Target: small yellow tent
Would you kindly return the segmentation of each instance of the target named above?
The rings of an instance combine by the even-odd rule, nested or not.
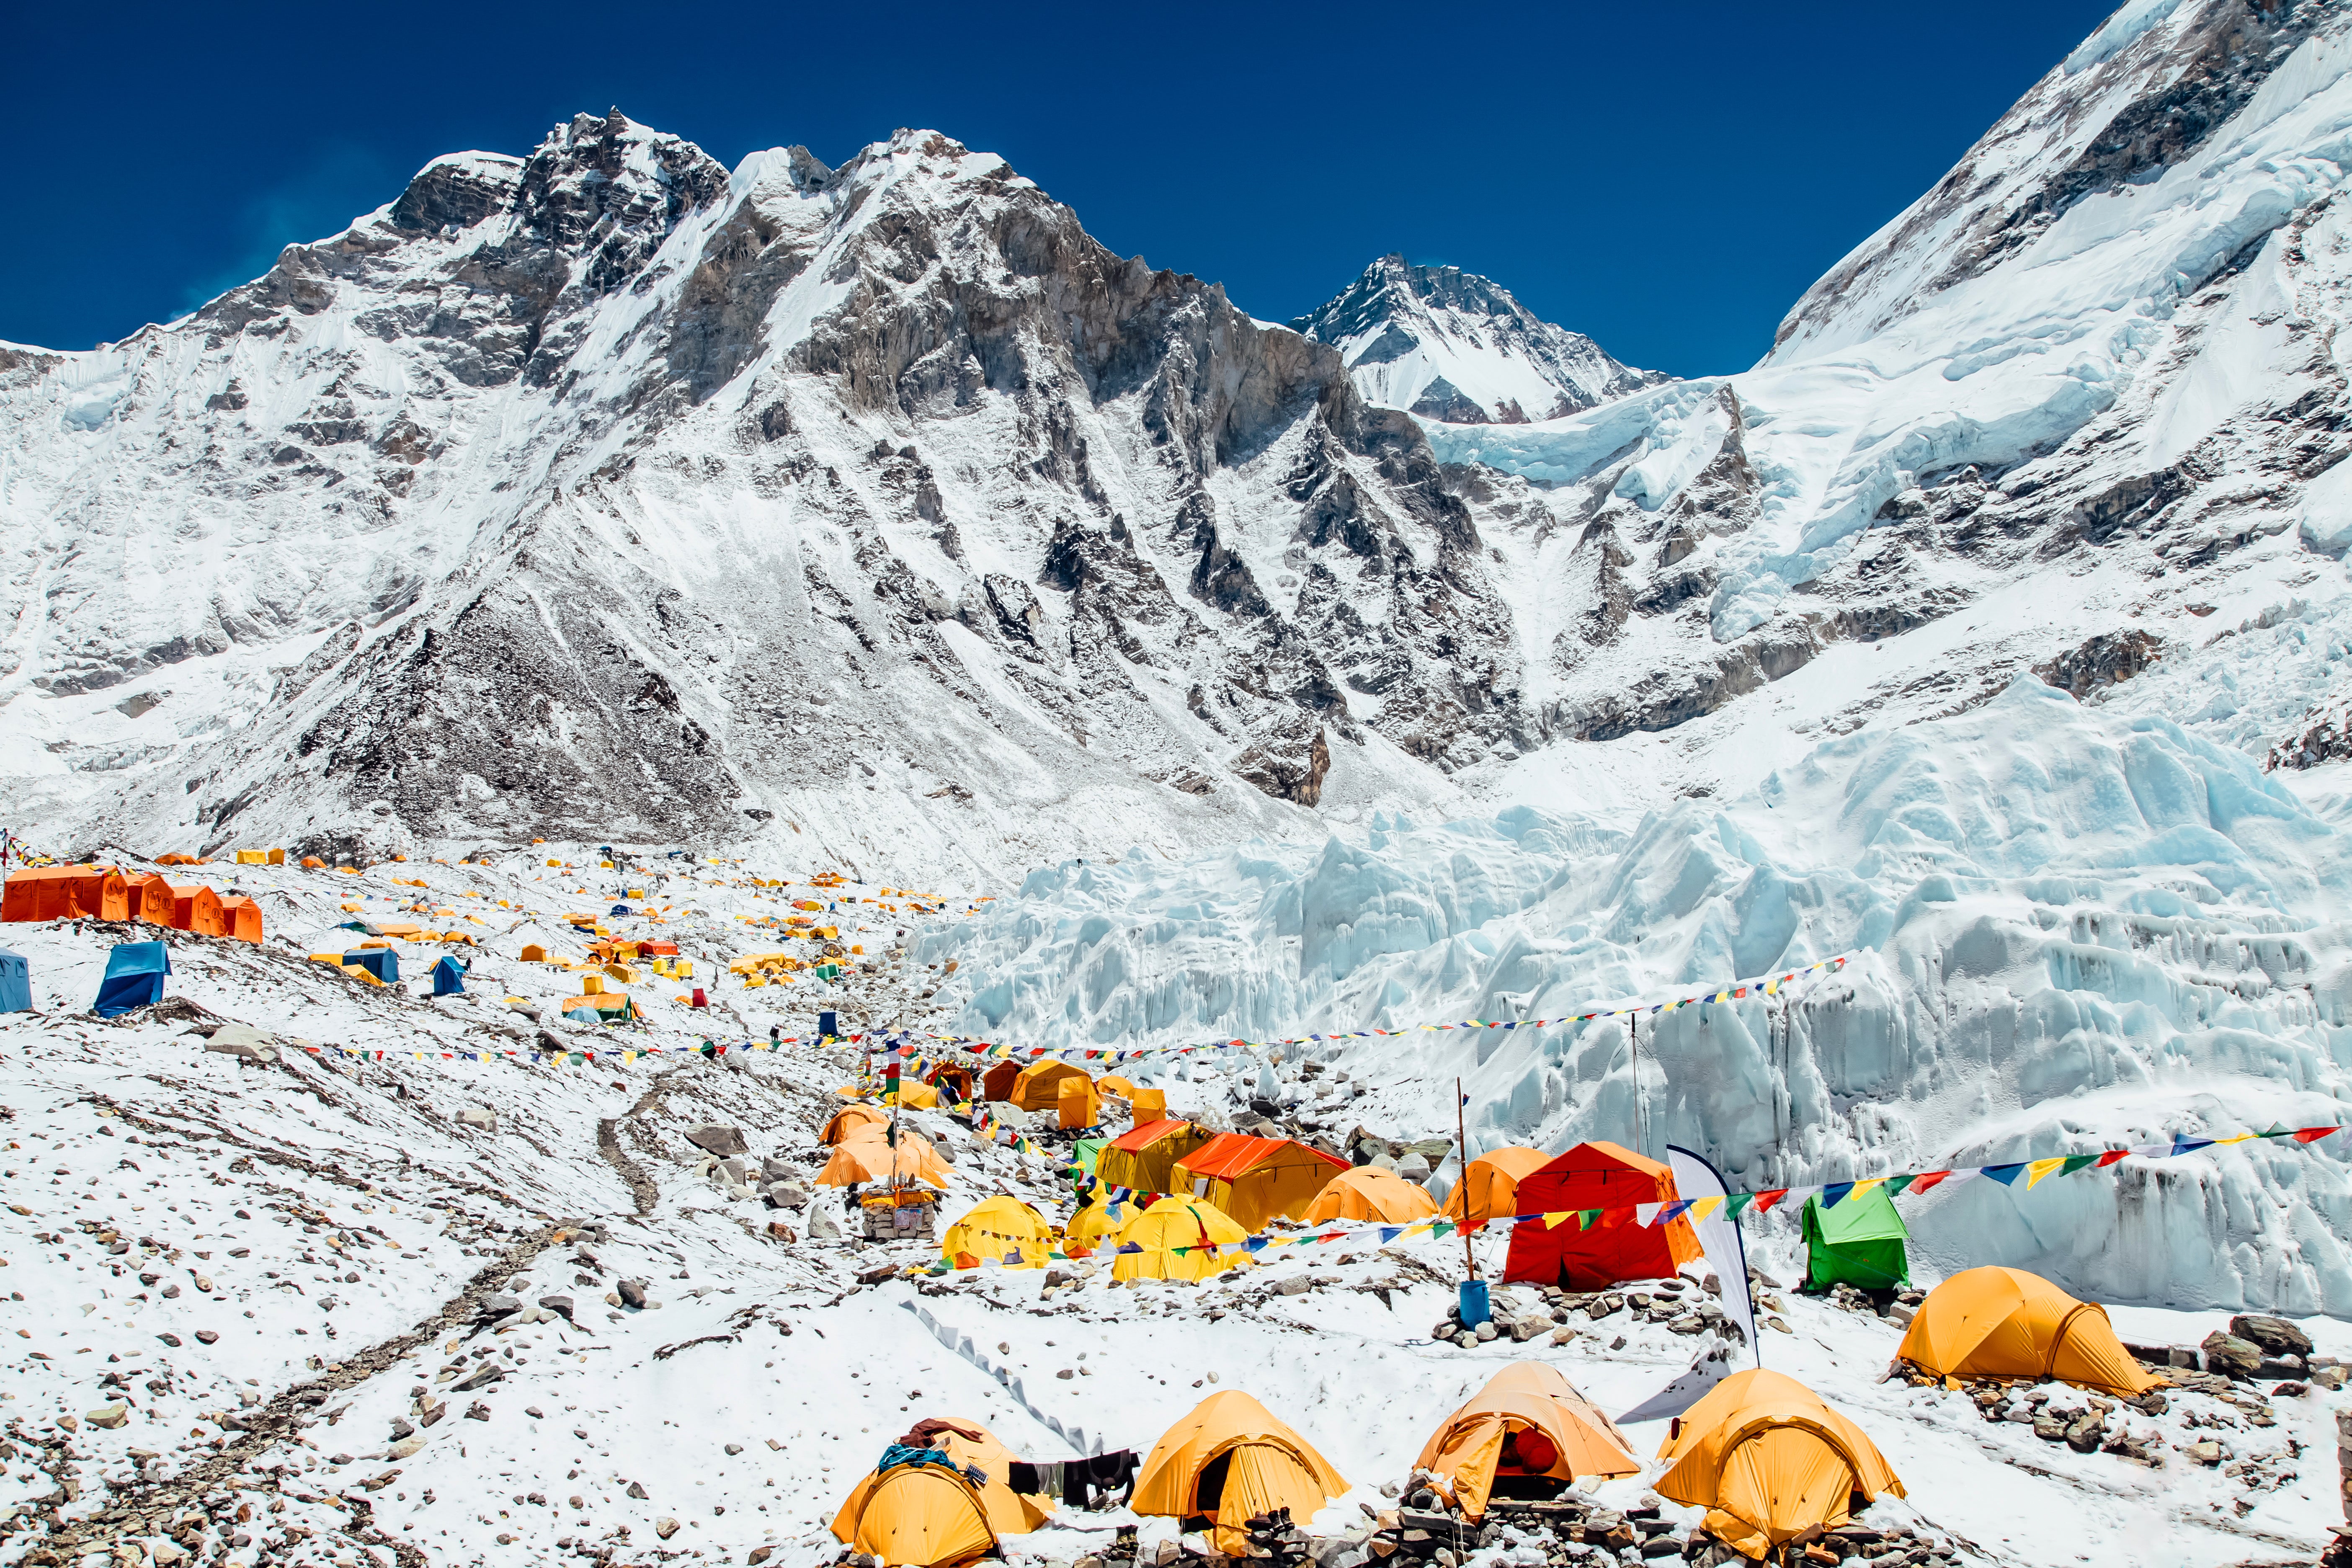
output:
[[[820,1135],[820,1142],[826,1145],[835,1144],[850,1137],[861,1127],[884,1127],[891,1121],[887,1111],[868,1104],[851,1104],[838,1110],[826,1123]]]
[[[1336,1220],[1377,1221],[1398,1225],[1437,1214],[1439,1208],[1433,1197],[1423,1188],[1381,1167],[1367,1165],[1342,1172],[1323,1187],[1308,1204],[1302,1217],[1310,1226]]]
[[[1276,1509],[1289,1508],[1293,1521],[1302,1527],[1331,1499],[1348,1490],[1348,1483],[1313,1447],[1247,1394],[1230,1389],[1210,1395],[1160,1437],[1139,1471],[1130,1507],[1136,1514],[1176,1518],[1185,1529],[1214,1526],[1216,1549],[1233,1555],[1247,1552],[1246,1521]]]
[[[940,1106],[940,1092],[933,1085],[910,1078],[901,1079],[898,1094],[898,1103],[904,1108],[935,1110]]]
[[[2020,1269],[1990,1266],[1962,1271],[1932,1290],[1917,1310],[1896,1354],[1939,1376],[2052,1377],[2125,1396],[2135,1396],[2160,1384],[2123,1347],[2101,1306],[2078,1300],[2045,1279]]]
[[[961,1466],[980,1468],[989,1479],[980,1490],[991,1523],[1000,1536],[1030,1532],[1042,1525],[1055,1507],[1050,1497],[1013,1492],[1009,1484],[1010,1468],[1019,1459],[985,1426],[959,1417],[946,1417],[950,1429],[934,1435],[933,1443]]]
[[[1123,1076],[1116,1074],[1106,1074],[1097,1080],[1097,1088],[1102,1095],[1115,1095],[1131,1102],[1137,1092],[1137,1086],[1130,1080]]]
[[[1061,1080],[1074,1077],[1083,1079],[1087,1076],[1081,1068],[1062,1061],[1043,1061],[1022,1069],[1013,1083],[1009,1100],[1020,1110],[1034,1111],[1057,1110]]]
[[[1120,1225],[1138,1212],[1133,1205],[1120,1205],[1100,1197],[1080,1209],[1068,1223],[1064,1234],[1064,1250],[1069,1257],[1087,1257],[1110,1243]]]
[[[1518,1181],[1548,1163],[1551,1157],[1538,1150],[1517,1146],[1497,1148],[1471,1161],[1461,1180],[1457,1182],[1443,1208],[1444,1215],[1467,1229],[1477,1229],[1495,1217],[1507,1218],[1516,1212],[1516,1193]]]
[[[941,1245],[942,1257],[955,1268],[972,1268],[992,1258],[1011,1268],[1043,1268],[1053,1247],[1052,1229],[1034,1207],[1004,1194],[983,1200],[947,1228]]]
[[[1675,1501],[1707,1509],[1705,1528],[1745,1556],[1758,1560],[1816,1526],[1833,1528],[1847,1521],[1854,1495],[1868,1502],[1883,1492],[1904,1497],[1904,1488],[1867,1436],[1801,1383],[1777,1372],[1751,1368],[1727,1377],[1692,1406],[1659,1451],[1670,1467],[1654,1489]]]
[[[1162,1198],[1128,1221],[1118,1232],[1113,1279],[1203,1279],[1242,1265],[1250,1259],[1236,1245],[1246,1241],[1248,1233],[1222,1211],[1201,1200],[1172,1196]]]
[[[1552,1365],[1519,1361],[1498,1372],[1475,1396],[1445,1418],[1429,1438],[1416,1465],[1446,1481],[1465,1517],[1482,1519],[1499,1480],[1505,1496],[1549,1499],[1577,1477],[1614,1477],[1639,1473],[1641,1466],[1623,1434]]]
[[[952,1568],[992,1553],[1000,1544],[981,1490],[958,1472],[940,1464],[899,1465],[878,1476],[869,1475],[855,1488],[831,1526],[836,1538],[893,1567]]]
[[[1076,1130],[1095,1127],[1100,1120],[1101,1100],[1095,1084],[1082,1074],[1058,1080],[1056,1101],[1059,1127],[1065,1130]]]

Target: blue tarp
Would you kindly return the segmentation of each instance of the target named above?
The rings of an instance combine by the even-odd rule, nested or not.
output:
[[[397,952],[389,948],[373,948],[348,952],[343,956],[343,963],[362,965],[386,985],[399,982]]]
[[[29,984],[29,966],[26,957],[12,951],[0,948],[0,1013],[33,1010]]]
[[[113,1017],[140,1006],[153,1005],[163,997],[163,979],[171,973],[168,948],[161,942],[117,944],[110,952],[108,966],[92,1010],[101,1017]]]
[[[444,956],[432,967],[433,994],[437,996],[464,993],[463,981],[465,971],[455,957]]]

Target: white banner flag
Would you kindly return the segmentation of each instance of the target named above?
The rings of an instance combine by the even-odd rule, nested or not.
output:
[[[1744,1245],[1735,1218],[1726,1216],[1723,1205],[1717,1205],[1707,1218],[1694,1223],[1695,1231],[1721,1285],[1721,1309],[1743,1331],[1759,1367],[1761,1363],[1755,1310],[1745,1261]],[[1677,1197],[1685,1200],[1726,1197],[1728,1192],[1720,1175],[1706,1158],[1680,1147],[1669,1145],[1669,1162],[1675,1182]]]

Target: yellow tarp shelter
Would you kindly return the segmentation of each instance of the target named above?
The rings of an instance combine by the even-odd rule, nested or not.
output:
[[[1906,1496],[1902,1485],[1867,1436],[1801,1382],[1770,1370],[1750,1369],[1728,1376],[1691,1407],[1658,1453],[1670,1468],[1654,1485],[1656,1492],[1679,1503],[1708,1509],[1705,1528],[1746,1557],[1759,1559],[1815,1526],[1831,1529],[1848,1521],[1853,1497],[1873,1502],[1881,1493]]]
[[[2047,1279],[2021,1269],[1990,1266],[1965,1270],[1935,1288],[1921,1304],[1898,1348],[1897,1356],[1939,1376],[2052,1377],[2125,1396],[2135,1396],[2160,1384],[2123,1347],[2101,1306],[2078,1300]]]
[[[1168,1195],[1128,1220],[1117,1233],[1113,1279],[1204,1279],[1251,1261],[1246,1252],[1220,1248],[1246,1241],[1248,1233],[1227,1215],[1202,1200]]]
[[[1102,1184],[1129,1188],[1139,1193],[1166,1193],[1172,1190],[1174,1163],[1207,1143],[1215,1135],[1185,1121],[1164,1120],[1139,1125],[1103,1146],[1097,1158],[1096,1175]]]
[[[1346,1162],[1292,1140],[1262,1138],[1230,1132],[1219,1134],[1176,1163],[1171,1173],[1171,1191],[1202,1198],[1229,1215],[1246,1230],[1255,1231],[1276,1217],[1297,1219],[1327,1184],[1350,1168]]]
[[[1008,1194],[999,1194],[982,1201],[946,1229],[941,1245],[941,1255],[951,1267],[971,1269],[992,1258],[1011,1268],[1043,1268],[1055,1244],[1052,1228],[1035,1208]]]
[[[1095,1127],[1100,1120],[1101,1099],[1094,1082],[1082,1075],[1062,1079],[1057,1085],[1056,1105],[1059,1127],[1066,1131]]]
[[[826,1145],[835,1144],[851,1136],[861,1127],[886,1127],[891,1118],[886,1110],[868,1104],[853,1104],[845,1106],[834,1113],[821,1132],[820,1142]]]
[[[1444,1215],[1468,1229],[1478,1229],[1494,1217],[1507,1218],[1516,1213],[1516,1189],[1520,1179],[1549,1162],[1550,1156],[1532,1148],[1507,1145],[1473,1159],[1443,1205]]]
[[[941,1465],[902,1465],[878,1476],[870,1474],[855,1488],[831,1526],[834,1533],[845,1543],[894,1567],[953,1568],[992,1553],[1000,1544],[982,1491],[959,1473]]]
[[[1213,1527],[1216,1549],[1234,1555],[1247,1552],[1246,1521],[1284,1507],[1301,1528],[1332,1499],[1348,1490],[1348,1483],[1313,1447],[1247,1394],[1228,1389],[1211,1395],[1163,1434],[1139,1471],[1130,1506],[1136,1514],[1202,1521],[1184,1528]]]
[[[1380,1166],[1369,1165],[1349,1169],[1332,1178],[1308,1204],[1302,1217],[1308,1225],[1338,1220],[1358,1220],[1401,1224],[1437,1214],[1438,1205],[1426,1190]]]
[[[1066,1062],[1046,1061],[1036,1063],[1021,1070],[1014,1081],[1010,1100],[1018,1109],[1034,1111],[1057,1110],[1060,1082],[1073,1077],[1083,1079],[1087,1076],[1082,1069]]]
[[[1448,1415],[1431,1436],[1415,1465],[1445,1480],[1463,1513],[1473,1521],[1483,1518],[1499,1476],[1514,1496],[1534,1489],[1546,1499],[1579,1477],[1610,1478],[1640,1473],[1641,1466],[1624,1435],[1552,1365],[1519,1361],[1496,1373],[1477,1394]],[[1530,1479],[1550,1484],[1529,1489]]]
[[[935,1110],[940,1106],[940,1099],[938,1089],[932,1085],[909,1077],[902,1079],[898,1092],[898,1102],[904,1108]]]

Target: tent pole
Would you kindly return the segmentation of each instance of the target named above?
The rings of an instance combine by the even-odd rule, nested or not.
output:
[[[1639,1068],[1638,1011],[1629,1016],[1633,1098],[1633,1145],[1636,1152],[1643,1152],[1642,1126],[1643,1092]]]
[[[1467,1152],[1463,1108],[1465,1100],[1461,1079],[1457,1077],[1455,1083],[1457,1119],[1457,1151],[1461,1169],[1458,1181],[1465,1186],[1469,1157]],[[1467,1211],[1468,1198],[1465,1191],[1464,1196],[1464,1225],[1461,1232],[1465,1246],[1467,1278],[1475,1281],[1479,1277],[1472,1244]]]

